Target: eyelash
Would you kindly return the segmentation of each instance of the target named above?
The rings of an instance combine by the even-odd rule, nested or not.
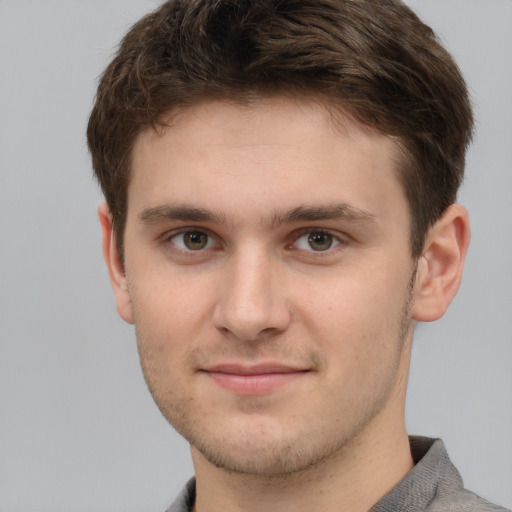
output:
[[[291,249],[303,251],[307,253],[311,253],[311,256],[318,257],[324,255],[331,254],[336,248],[345,244],[347,242],[340,235],[329,230],[321,228],[304,228],[299,231],[294,233],[292,243],[287,246]],[[301,239],[309,235],[310,239],[313,234],[317,235],[330,237],[332,240],[332,245],[322,250],[318,250],[316,251],[311,248],[310,250],[302,248],[296,248],[292,247]],[[309,241],[305,243],[310,243],[310,240]]]
[[[188,228],[184,228],[177,231],[171,233],[165,237],[164,242],[168,243],[180,252],[185,254],[189,253],[194,254],[200,253],[207,249],[212,249],[212,246],[208,247],[200,248],[195,250],[180,247],[175,243],[172,240],[179,237],[183,237],[188,234],[193,235],[191,234],[206,235],[208,238],[207,245],[211,245],[209,243],[217,238],[207,230],[201,229]]]
[[[286,244],[287,249],[295,251],[299,251],[311,257],[317,257],[326,256],[346,245],[347,240],[339,234],[323,228],[304,228],[295,232],[290,236],[291,242]],[[191,228],[183,228],[169,234],[164,238],[164,242],[172,246],[173,250],[178,251],[183,255],[192,256],[197,256],[203,253],[207,250],[213,250],[220,245],[219,242],[214,242],[218,237],[207,230]],[[317,250],[294,247],[301,238],[313,235],[311,234],[330,237],[332,240],[332,245],[322,250]],[[206,235],[207,239],[205,247],[201,247],[196,250],[180,246],[172,240],[188,234]],[[185,243],[182,238],[182,244],[185,245]]]

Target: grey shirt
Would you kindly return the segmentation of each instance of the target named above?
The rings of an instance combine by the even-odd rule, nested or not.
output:
[[[411,451],[415,466],[402,480],[373,507],[370,512],[500,512],[511,512],[511,510],[494,505],[463,488],[462,480],[457,470],[450,461],[442,441],[423,437],[410,437]],[[190,512],[195,499],[195,481],[192,477],[185,487],[170,507],[166,512]]]

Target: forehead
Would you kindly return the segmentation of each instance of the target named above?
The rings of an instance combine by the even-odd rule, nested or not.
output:
[[[136,140],[132,157],[132,175],[128,193],[128,216],[147,208],[174,202],[197,202],[201,206],[228,214],[253,209],[260,216],[267,211],[269,215],[278,208],[293,209],[300,205],[324,203],[347,203],[362,210],[372,209],[378,211],[394,201],[405,202],[396,173],[398,147],[391,138],[356,123],[338,109],[328,108],[322,101],[274,97],[247,104],[218,101],[208,101],[171,113],[166,128],[145,130]]]

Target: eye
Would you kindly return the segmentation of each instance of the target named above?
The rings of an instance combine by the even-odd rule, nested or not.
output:
[[[330,233],[322,230],[312,230],[304,234],[296,239],[292,246],[296,249],[308,251],[322,252],[333,248],[340,244],[340,240]]]
[[[174,235],[169,238],[169,241],[178,248],[184,251],[198,251],[210,248],[216,245],[214,241],[208,234],[200,231],[191,230],[189,231],[181,232]]]

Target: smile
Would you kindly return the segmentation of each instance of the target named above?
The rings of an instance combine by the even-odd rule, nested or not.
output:
[[[240,365],[221,365],[206,369],[201,371],[204,373],[219,386],[240,395],[264,395],[275,391],[305,375],[310,371],[292,367],[271,364],[271,365],[246,366]]]

